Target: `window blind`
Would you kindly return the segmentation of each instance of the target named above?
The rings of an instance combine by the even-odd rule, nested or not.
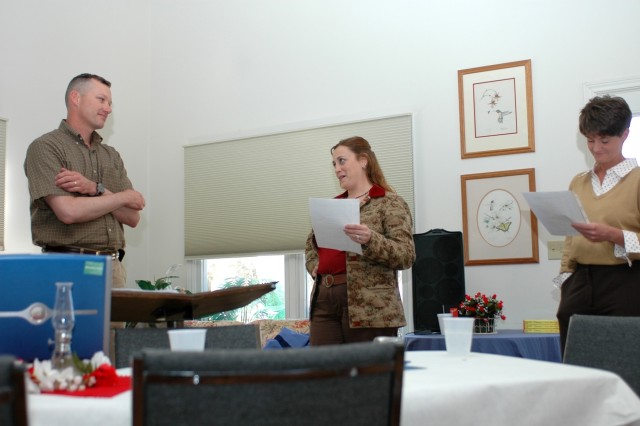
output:
[[[414,211],[414,193],[412,115],[401,115],[252,137],[184,146],[185,237],[185,257],[192,259],[216,257],[298,252],[303,249],[311,226],[307,202],[310,197],[332,198],[342,192],[333,170],[330,148],[343,139],[352,136],[361,136],[368,140],[380,163],[387,181]]]
[[[0,250],[4,251],[4,245],[5,211],[5,167],[6,145],[6,141],[7,121],[0,118]]]

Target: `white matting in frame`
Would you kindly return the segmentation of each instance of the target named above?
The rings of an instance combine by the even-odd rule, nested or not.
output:
[[[520,61],[461,70],[458,71],[459,105],[461,144],[461,155],[463,159],[476,157],[531,152],[535,151],[531,70],[531,60]]]
[[[535,191],[535,171],[533,168],[467,175],[461,175],[463,214],[464,251],[465,265],[509,264],[516,263],[539,263],[537,221],[521,193]]]

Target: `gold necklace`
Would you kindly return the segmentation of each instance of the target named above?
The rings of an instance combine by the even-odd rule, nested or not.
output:
[[[354,199],[358,199],[368,194],[370,190],[370,189],[368,190],[364,193],[356,197],[354,197]]]

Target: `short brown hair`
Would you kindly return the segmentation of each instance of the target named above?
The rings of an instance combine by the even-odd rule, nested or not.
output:
[[[627,103],[623,98],[604,95],[604,96],[592,98],[583,108],[580,113],[579,120],[579,129],[582,134],[586,136],[592,135],[605,136],[621,136],[630,126],[632,118],[632,113]]]
[[[68,101],[71,91],[76,90],[80,91],[85,87],[86,83],[93,79],[107,86],[107,87],[111,87],[111,83],[103,77],[94,74],[84,73],[73,78],[68,85],[67,89],[65,93],[65,105],[69,106],[68,105]]]

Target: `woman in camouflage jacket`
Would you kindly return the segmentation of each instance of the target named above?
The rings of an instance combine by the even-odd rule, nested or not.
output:
[[[352,137],[341,141],[331,149],[335,174],[345,192],[335,198],[351,198],[360,200],[360,224],[345,225],[344,232],[349,238],[362,245],[362,255],[331,249],[318,247],[312,230],[307,240],[305,255],[307,270],[315,279],[311,302],[310,345],[334,344],[373,340],[376,336],[396,336],[398,328],[406,324],[397,278],[397,271],[410,268],[415,260],[411,213],[406,202],[387,184],[376,157],[368,142],[360,137]]]

